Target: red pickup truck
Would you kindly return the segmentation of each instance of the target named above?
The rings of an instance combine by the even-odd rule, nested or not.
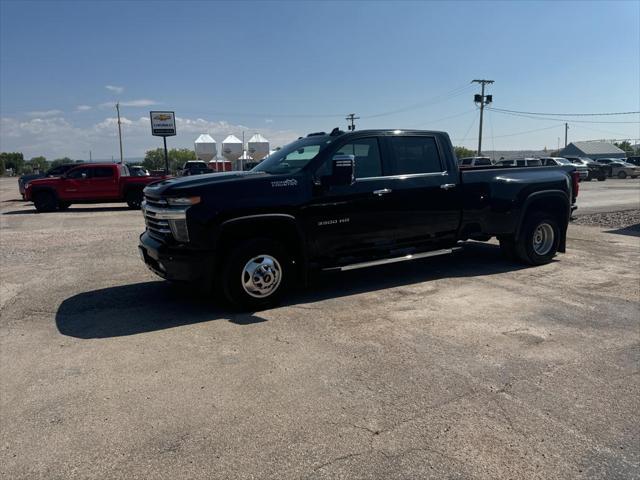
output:
[[[36,209],[40,212],[50,212],[58,209],[63,210],[69,207],[73,203],[99,203],[126,202],[130,208],[136,209],[140,208],[143,188],[149,184],[167,178],[163,176],[131,176],[128,167],[122,164],[102,163],[80,165],[66,172],[63,176],[59,177],[37,179],[29,182],[25,190],[25,199],[34,203]]]

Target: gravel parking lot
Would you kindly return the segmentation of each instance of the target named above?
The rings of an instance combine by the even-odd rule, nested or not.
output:
[[[640,209],[640,182],[635,180],[582,183],[578,221],[589,225],[571,224],[567,252],[545,267],[529,268],[502,260],[496,244],[472,243],[455,256],[318,277],[310,288],[295,293],[283,307],[252,314],[232,313],[199,294],[172,288],[147,270],[138,257],[137,238],[143,227],[142,215],[119,205],[73,206],[66,212],[36,215],[31,205],[17,200],[16,179],[0,179],[2,274],[0,286],[1,476],[8,479],[310,478],[426,478],[547,479],[640,477],[640,239],[633,211],[611,223],[594,221],[583,215],[618,209]]]

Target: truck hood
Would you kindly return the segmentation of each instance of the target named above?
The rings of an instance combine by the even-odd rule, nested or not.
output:
[[[201,191],[210,191],[212,186],[220,186],[226,189],[230,187],[234,189],[252,183],[266,183],[290,180],[291,185],[297,185],[297,180],[294,180],[294,175],[275,175],[264,172],[244,172],[235,171],[231,172],[224,172],[167,179],[152,184],[146,187],[144,191],[146,195],[153,196],[164,196],[199,195]]]
[[[259,175],[263,177],[263,173],[239,172],[224,172],[173,178],[168,179],[157,182],[149,186],[145,189],[145,193],[153,196],[170,195],[215,184],[231,182],[238,182],[250,177],[254,178]]]

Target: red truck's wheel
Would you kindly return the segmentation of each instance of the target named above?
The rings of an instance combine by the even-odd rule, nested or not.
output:
[[[138,190],[130,191],[126,194],[125,199],[129,208],[136,209],[140,209],[143,197],[142,191]]]
[[[516,252],[519,258],[526,263],[533,265],[542,265],[550,262],[556,254],[558,249],[560,238],[560,229],[557,220],[550,214],[543,212],[534,212],[526,218],[521,234],[516,243]]]
[[[56,196],[52,192],[46,191],[37,192],[34,196],[34,206],[38,212],[51,212],[56,210],[58,206],[58,202]]]

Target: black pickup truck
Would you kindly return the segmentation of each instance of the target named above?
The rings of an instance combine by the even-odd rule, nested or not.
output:
[[[322,132],[302,137],[271,155],[251,171],[218,173],[162,181],[145,187],[143,209],[147,229],[140,237],[139,250],[146,265],[159,276],[174,281],[212,282],[230,301],[244,308],[257,309],[274,303],[290,285],[304,284],[311,270],[346,270],[449,253],[460,247],[460,241],[471,239],[485,241],[497,236],[506,255],[532,265],[545,264],[565,248],[567,227],[578,192],[578,176],[573,166],[517,168],[487,166],[461,171],[446,132],[399,130],[367,130],[345,133],[336,129],[329,134]]]

